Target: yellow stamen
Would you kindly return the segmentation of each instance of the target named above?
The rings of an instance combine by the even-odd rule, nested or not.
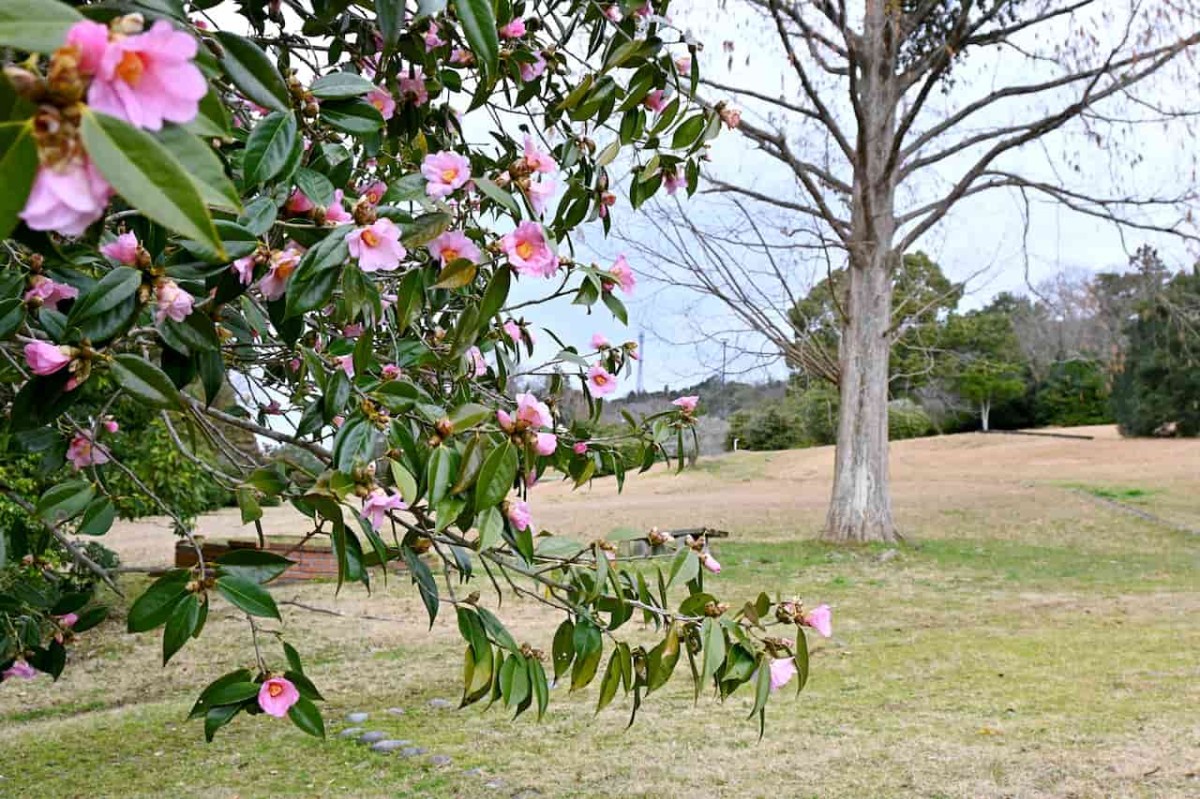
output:
[[[364,230],[361,236],[361,241],[369,247],[376,247],[379,243],[378,237],[370,228]]]
[[[283,686],[277,683],[273,683],[268,686],[268,693],[270,697],[274,698],[280,696],[284,690]]]
[[[120,78],[131,86],[137,86],[141,79],[145,68],[145,64],[142,58],[138,53],[132,52],[124,52],[115,70],[115,71]]]
[[[528,259],[533,254],[534,248],[531,242],[523,241],[515,248],[518,255],[523,259]]]
[[[448,183],[452,182],[457,178],[458,168],[446,168],[441,173],[442,182]]]
[[[451,263],[459,258],[459,253],[457,250],[450,248],[443,248],[441,253],[442,258],[445,263]]]

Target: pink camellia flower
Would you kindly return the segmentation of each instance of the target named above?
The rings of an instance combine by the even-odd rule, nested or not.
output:
[[[497,409],[497,421],[503,431],[510,432],[513,430],[514,424],[513,417],[503,409]]]
[[[588,451],[588,446],[587,442],[578,442],[573,445],[573,452],[577,455],[585,455]]]
[[[557,184],[554,180],[546,179],[546,180],[535,182],[530,182],[528,188],[527,195],[534,212],[539,215],[543,214],[549,201],[553,196],[557,190]]]
[[[425,156],[420,170],[427,180],[426,191],[429,196],[438,199],[444,198],[465,184],[471,179],[470,162],[466,157],[452,151],[442,151]]]
[[[810,627],[816,630],[822,637],[829,638],[832,634],[832,627],[831,610],[827,604],[821,604],[802,616],[802,624]]]
[[[165,20],[159,20],[146,32],[117,39],[109,43],[88,93],[87,100],[93,110],[121,118],[139,127],[157,131],[167,122],[186,124],[196,117],[200,100],[207,94],[208,85],[202,73],[191,61],[197,53],[197,40],[190,35],[177,31]]]
[[[516,421],[521,422],[530,427],[536,428],[549,427],[553,426],[553,418],[547,405],[539,400],[531,393],[525,392],[516,395],[517,406]]]
[[[663,183],[669,195],[674,195],[679,188],[686,186],[687,181],[684,175],[676,171],[663,172]]]
[[[15,679],[30,679],[35,677],[37,673],[35,669],[31,666],[23,659],[16,659],[13,664],[0,675],[4,680]]]
[[[587,377],[588,384],[593,395],[602,397],[612,393],[617,388],[617,382],[616,377],[609,372],[600,364],[595,364],[588,370]]]
[[[450,63],[457,66],[466,66],[472,64],[474,60],[473,53],[467,49],[461,48],[455,48],[452,52],[450,59]]]
[[[598,211],[599,218],[607,218],[609,211],[607,210],[616,203],[617,199],[614,193],[606,192],[600,195],[600,201]]]
[[[240,283],[244,285],[249,285],[253,280],[253,276],[255,265],[255,257],[253,254],[236,260],[231,265],[234,272],[237,276]]]
[[[533,62],[521,62],[519,65],[519,74],[523,82],[530,82],[537,79],[545,72],[547,65],[546,61],[542,54],[538,51]]]
[[[471,364],[474,377],[480,377],[486,374],[487,370],[487,363],[479,347],[473,346],[467,350],[467,356]]]
[[[699,400],[699,395],[692,395],[690,396],[682,396],[674,400],[672,404],[687,413],[691,413],[695,411]]]
[[[633,10],[633,15],[640,17],[645,17],[649,16],[653,13],[653,9],[650,0],[645,0],[642,4]]]
[[[283,677],[272,677],[263,683],[258,694],[258,703],[263,712],[274,717],[281,718],[285,716],[290,708],[299,700],[300,695],[294,684],[289,680]]]
[[[364,332],[364,325],[361,323],[352,323],[344,326],[342,331],[344,336],[348,338],[356,338]]]
[[[702,552],[699,556],[701,564],[706,570],[717,575],[721,572],[721,564],[708,552]]]
[[[559,166],[553,157],[547,152],[540,149],[532,136],[526,135],[524,139],[523,159],[530,170],[542,173],[551,174],[558,172]]]
[[[558,258],[547,245],[544,230],[541,225],[531,221],[522,221],[514,231],[501,238],[500,246],[519,275],[537,277],[551,277],[557,272],[559,264]]]
[[[647,94],[642,103],[648,109],[656,113],[660,113],[666,108],[666,97],[665,90],[657,89]]]
[[[135,234],[130,232],[119,235],[114,241],[101,245],[100,250],[101,254],[124,265],[131,266],[135,265],[137,261],[139,242]]]
[[[609,272],[625,294],[632,295],[637,282],[634,274],[624,254],[620,254],[609,271]]]
[[[524,19],[518,17],[498,29],[499,37],[508,39],[515,38],[519,38],[525,35],[527,31],[526,25]]]
[[[294,188],[285,204],[284,208],[287,213],[298,215],[307,214],[315,207],[313,202],[297,188]]]
[[[339,414],[334,416],[331,420],[331,424],[332,424],[334,428],[340,428],[344,424],[345,420],[344,416]]]
[[[686,76],[690,74],[692,66],[692,58],[690,54],[684,54],[675,58],[674,61],[676,68],[680,75]]]
[[[381,370],[381,373],[384,379],[390,380],[395,379],[401,375],[402,371],[400,367],[394,364],[384,364]]]
[[[162,324],[167,317],[176,322],[183,322],[185,318],[193,312],[194,298],[187,292],[183,290],[172,280],[163,279],[156,286],[156,322]]]
[[[398,87],[402,98],[410,100],[415,107],[420,107],[426,104],[429,98],[424,75],[418,70],[414,75],[402,75],[398,77]]]
[[[358,259],[359,266],[364,272],[393,271],[399,267],[400,261],[407,253],[400,241],[401,230],[389,219],[381,217],[369,226],[357,228],[347,235],[346,241],[351,256]]]
[[[436,26],[431,26],[429,30],[424,34],[424,41],[426,52],[430,52],[446,44],[446,41],[439,36],[439,32]]]
[[[298,265],[302,254],[299,250],[288,247],[281,251],[272,252],[271,263],[268,273],[259,283],[259,287],[265,299],[272,301],[281,298],[285,292],[287,281]]]
[[[408,507],[399,494],[389,493],[382,488],[376,486],[364,500],[361,514],[372,526],[376,530],[380,529],[389,511],[406,509]]]
[[[38,300],[45,306],[56,307],[59,302],[66,299],[75,299],[78,295],[78,290],[74,287],[67,284],[59,283],[42,275],[33,275],[31,279],[31,288],[24,294],[24,301]]]
[[[623,15],[619,5],[619,3],[614,3],[604,8],[604,14],[611,22],[619,23],[623,20]]]
[[[334,200],[325,210],[325,223],[342,224],[353,222],[353,216],[345,208],[343,203],[344,193],[340,188],[334,191]]]
[[[338,365],[345,373],[349,377],[353,378],[355,373],[353,358],[353,355],[345,355],[343,356],[338,356],[334,359],[338,362]]]
[[[557,436],[552,433],[541,432],[536,434],[535,450],[539,456],[552,456],[557,448]]]
[[[75,613],[68,613],[55,617],[60,625],[65,628],[72,628],[78,621],[79,616]]]
[[[728,129],[735,129],[740,125],[741,117],[741,110],[730,107],[725,107],[719,112],[722,120]]]
[[[383,87],[376,86],[373,90],[366,95],[366,100],[378,110],[385,121],[391,119],[394,114],[396,106],[395,98]]]
[[[429,252],[445,266],[458,259],[467,259],[474,263],[478,263],[482,257],[481,249],[462,231],[448,231],[435,238],[428,246]]]
[[[770,672],[770,690],[775,691],[787,684],[798,672],[794,658],[773,658],[769,666]]]
[[[106,450],[102,447],[96,444],[90,436],[84,433],[78,433],[72,438],[65,457],[72,463],[73,468],[77,471],[89,466],[107,463],[110,459]]]
[[[591,346],[596,350],[607,348],[611,346],[609,341],[602,333],[596,332],[591,338]]]
[[[513,320],[508,320],[503,323],[502,328],[507,337],[514,342],[520,342],[522,339],[522,331],[520,326]]]
[[[118,422],[110,418],[103,421],[102,425],[109,434],[115,434],[120,430]]]
[[[519,530],[524,530],[532,526],[532,518],[530,509],[528,503],[522,500],[509,500],[504,503],[504,511],[506,516],[515,529]]]
[[[40,166],[20,217],[33,230],[52,231],[71,236],[81,235],[89,226],[101,217],[113,192],[110,186],[88,158],[82,155],[51,165]]]
[[[66,45],[74,47],[78,54],[78,68],[80,73],[86,76],[94,75],[101,66],[101,62],[109,44],[109,30],[106,25],[88,20],[83,20],[72,25],[67,34]]]
[[[387,189],[387,185],[382,181],[377,180],[360,188],[360,196],[373,205],[377,205],[386,193]]]
[[[55,373],[71,362],[71,349],[65,346],[57,346],[43,341],[33,341],[24,346],[24,355],[28,366],[35,374],[45,376]]]

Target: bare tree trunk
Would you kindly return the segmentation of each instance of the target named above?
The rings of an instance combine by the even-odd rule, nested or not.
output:
[[[983,432],[988,432],[989,430],[990,407],[991,405],[990,401],[986,400],[981,404],[981,419]]]
[[[879,253],[872,263],[851,269],[847,308],[848,318],[844,326],[840,354],[841,394],[833,491],[826,524],[826,539],[842,542],[891,542],[896,540],[889,491],[888,428],[889,329],[892,288],[886,253]]]
[[[837,542],[891,542],[897,539],[892,513],[889,486],[888,431],[888,401],[892,276],[901,255],[892,249],[896,229],[894,164],[890,158],[896,134],[896,111],[901,91],[895,71],[895,42],[885,0],[867,0],[855,101],[859,123],[857,157],[854,173],[850,229],[849,283],[840,346],[840,409],[833,490],[824,537]]]

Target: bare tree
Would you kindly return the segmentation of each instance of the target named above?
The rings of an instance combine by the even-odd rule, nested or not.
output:
[[[729,176],[714,168],[709,188],[791,216],[791,228],[809,230],[815,243],[828,243],[844,254],[849,270],[837,368],[841,399],[833,493],[826,524],[827,537],[841,541],[891,541],[896,539],[889,489],[887,410],[893,276],[901,257],[968,200],[1007,190],[1032,214],[1042,201],[1140,233],[1151,231],[1194,238],[1184,205],[1193,198],[1190,187],[1174,193],[1143,192],[1122,176],[1144,159],[1142,129],[1175,126],[1184,134],[1200,107],[1194,98],[1194,59],[1200,40],[1200,2],[1189,0],[814,0],[722,0],[720,25],[730,25],[730,12],[746,11],[761,27],[754,40],[755,58],[773,57],[786,73],[777,94],[746,69],[732,70],[729,80],[701,76],[714,105],[730,97],[746,109],[738,129],[794,186],[789,193],[762,188],[751,169]],[[1119,152],[1112,142],[1130,132],[1133,151]]]

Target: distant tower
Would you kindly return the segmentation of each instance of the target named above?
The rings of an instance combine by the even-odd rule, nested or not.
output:
[[[644,375],[643,373],[646,355],[644,345],[644,333],[639,332],[638,343],[638,355],[639,357],[637,369],[637,393],[640,395],[645,393],[644,384]]]

